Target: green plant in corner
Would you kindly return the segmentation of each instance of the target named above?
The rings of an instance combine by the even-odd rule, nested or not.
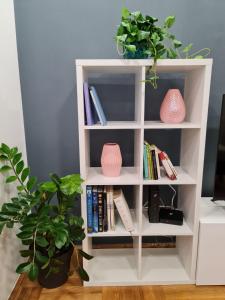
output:
[[[40,271],[45,270],[47,278],[50,274],[59,272],[59,267],[62,262],[57,259],[58,255],[72,246],[77,256],[77,264],[76,269],[82,279],[88,281],[89,277],[87,273],[79,263],[79,257],[81,256],[88,260],[93,257],[77,248],[76,244],[84,239],[85,235],[83,225],[83,219],[73,214],[76,197],[82,192],[81,187],[82,180],[79,174],[73,174],[61,178],[55,174],[50,175],[50,181],[38,184],[36,178],[30,175],[30,169],[26,167],[22,159],[22,155],[16,147],[11,148],[5,144],[1,144],[0,151],[0,173],[6,174],[6,183],[9,184],[14,182],[18,183],[17,187],[18,193],[9,202],[2,205],[0,212],[0,234],[4,227],[12,228],[15,224],[19,224],[19,232],[17,235],[26,249],[20,251],[21,256],[27,260],[16,268],[17,273],[27,273],[29,278],[34,281],[37,278]],[[51,200],[55,197],[57,198],[57,202]]]
[[[158,19],[149,15],[144,16],[140,11],[130,12],[125,6],[122,10],[121,22],[117,30],[116,38],[118,53],[128,59],[145,58],[149,57],[153,59],[153,64],[148,68],[145,82],[150,84],[155,88],[157,88],[157,81],[159,78],[157,74],[157,59],[168,58],[172,59],[179,58],[197,58],[203,58],[209,55],[211,49],[205,48],[200,50],[190,55],[189,53],[192,47],[192,43],[181,50],[182,42],[177,39],[174,34],[170,33],[170,28],[175,24],[175,16],[168,16],[164,21],[162,26],[157,25]],[[122,52],[118,49],[121,48]]]

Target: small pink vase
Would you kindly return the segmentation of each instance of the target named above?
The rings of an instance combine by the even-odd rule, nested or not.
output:
[[[104,144],[101,157],[101,161],[102,171],[104,175],[105,176],[112,177],[116,177],[120,175],[121,168],[122,164],[122,158],[120,148],[118,144],[114,143],[108,143]]]
[[[186,114],[186,110],[184,101],[179,89],[169,89],[166,94],[160,108],[160,118],[162,122],[167,123],[181,123],[184,119]]]

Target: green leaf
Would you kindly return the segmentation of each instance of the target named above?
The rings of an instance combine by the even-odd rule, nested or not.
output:
[[[32,263],[29,271],[28,276],[31,281],[34,281],[38,276],[39,271],[38,266],[34,263]]]
[[[70,216],[69,220],[69,224],[71,225],[75,225],[77,227],[82,227],[84,223],[84,221],[82,217],[76,216]]]
[[[129,10],[125,7],[123,7],[122,10],[122,18],[126,19],[127,18],[128,18],[130,14]]]
[[[122,44],[126,41],[127,37],[127,34],[122,34],[124,35],[118,35],[116,38],[118,42]]]
[[[8,158],[6,155],[2,154],[0,156],[0,161],[4,161],[9,159]]]
[[[1,167],[0,170],[1,173],[6,172],[12,169],[10,166],[6,165],[5,165]]]
[[[89,281],[89,277],[86,271],[80,266],[79,266],[77,270],[79,275],[81,279],[85,281]]]
[[[24,162],[21,160],[16,166],[16,173],[19,174],[21,173],[24,167]]]
[[[171,28],[175,21],[175,16],[168,16],[165,20],[164,24],[167,28]]]
[[[55,239],[55,246],[59,249],[60,249],[64,246],[67,241],[67,235],[65,231],[59,231],[58,230],[57,235]]]
[[[22,153],[17,153],[14,157],[12,162],[13,162],[14,167],[20,160],[22,156]]]
[[[6,179],[6,183],[10,183],[16,181],[17,179],[17,177],[15,176],[10,176]]]
[[[54,193],[57,191],[57,187],[55,183],[51,181],[52,182],[46,182],[40,185],[41,192],[42,191],[44,191]]]
[[[25,245],[29,245],[33,244],[33,240],[32,239],[28,239],[26,240],[22,240],[22,244]]]
[[[83,181],[80,176],[80,174],[72,174],[61,178],[60,190],[66,195],[72,195],[76,193],[81,193],[81,184]]]
[[[182,46],[182,42],[175,39],[174,38],[173,43],[175,48],[178,48]]]
[[[2,143],[1,146],[1,151],[6,154],[9,155],[10,155],[10,149],[6,144]]]
[[[133,53],[136,51],[136,46],[134,45],[125,45],[125,48],[129,51]]]
[[[24,231],[19,233],[18,232],[17,237],[20,238],[21,240],[25,240],[28,239],[32,237],[32,231]]]
[[[201,55],[197,55],[193,58],[198,59],[202,59],[205,58]]]
[[[41,247],[45,247],[48,246],[49,243],[48,242],[43,236],[37,236],[35,242],[36,240],[36,244]]]
[[[33,255],[33,251],[31,250],[20,250],[20,255],[23,257],[29,257]]]
[[[43,255],[38,251],[37,250],[35,254],[37,259],[40,263],[41,263],[45,264],[49,259],[49,258]]]
[[[10,158],[13,158],[16,154],[18,152],[18,148],[17,147],[13,147],[10,151]]]
[[[81,256],[88,260],[90,260],[94,257],[90,255],[80,249],[79,248],[79,252]]]
[[[36,183],[37,182],[37,178],[33,176],[31,177],[30,177],[27,183],[27,188],[29,191],[32,190],[32,189]]]
[[[47,268],[50,262],[50,259],[48,259],[48,261],[40,268],[43,270]]]
[[[17,190],[20,192],[24,190],[26,188],[23,186],[17,186]]]
[[[192,48],[193,44],[191,43],[189,44],[185,47],[182,49],[183,54],[184,53],[188,53]]]
[[[30,170],[28,166],[27,168],[26,168],[22,171],[21,178],[22,182],[24,182],[28,176],[30,172]]]
[[[21,264],[17,267],[16,272],[16,273],[20,273],[19,274],[26,272],[24,273],[28,273],[30,271],[31,267],[32,264],[30,262],[26,262]]]
[[[148,38],[150,34],[150,32],[141,30],[139,31],[138,32],[138,41],[144,40]]]

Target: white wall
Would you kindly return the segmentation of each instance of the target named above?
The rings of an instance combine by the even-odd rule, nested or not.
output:
[[[13,0],[0,0],[0,143],[4,142],[12,146],[18,146],[22,151],[26,162],[26,151],[24,129],[21,96],[19,75],[16,40],[14,9]],[[20,259],[18,251],[21,246],[20,241],[17,240],[15,236],[15,231],[4,230],[3,234],[0,237],[0,264],[1,268],[0,273],[0,300],[7,300],[15,284],[17,277],[15,273],[15,269]],[[6,186],[1,175],[0,176],[0,206],[14,193],[14,189]]]

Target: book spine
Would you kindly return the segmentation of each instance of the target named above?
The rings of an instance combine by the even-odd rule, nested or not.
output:
[[[154,180],[154,176],[153,167],[152,157],[150,147],[150,145],[148,145],[147,147],[148,163],[149,168],[148,166],[149,174],[150,174],[149,179]]]
[[[97,188],[95,185],[92,190],[93,200],[93,232],[98,232],[98,197]]]
[[[92,188],[91,186],[87,186],[86,189],[86,193],[87,209],[87,231],[88,233],[92,233],[93,231],[93,207],[92,192]]]
[[[115,210],[114,206],[113,193],[113,186],[110,186],[109,189],[110,209],[110,213],[111,229],[113,231],[115,231]]]
[[[84,92],[84,99],[85,109],[86,121],[87,125],[93,125],[94,123],[91,107],[90,97],[88,83],[86,82],[85,81],[83,86]]]
[[[98,230],[99,232],[103,232],[103,191],[102,187],[98,187],[98,194],[97,192],[98,196]]]
[[[108,230],[110,231],[112,230],[111,221],[111,211],[110,198],[110,194],[109,190],[110,192],[110,188],[108,185],[106,189],[107,195],[106,194],[107,200],[107,218]]]
[[[90,92],[94,105],[100,121],[101,125],[106,125],[107,122],[106,119],[104,112],[102,108],[102,106],[99,98],[95,88],[92,85],[90,88]]]
[[[106,187],[104,187],[103,196],[103,228],[104,232],[108,231],[108,225],[107,210],[107,196]]]
[[[114,198],[114,202],[118,211],[122,221],[126,230],[130,232],[134,230],[134,227],[130,211],[127,203],[122,192],[121,190],[118,196]]]
[[[157,167],[158,179],[162,178],[161,177],[160,170],[160,166],[158,152],[158,150],[155,146],[155,151],[156,163]]]
[[[152,151],[151,149],[152,161],[153,167],[154,179],[157,180],[158,178],[157,167],[156,160],[156,156],[154,148]]]
[[[169,165],[165,155],[163,152],[160,152],[159,155],[159,157],[165,170],[167,175],[171,180],[175,180],[176,178],[176,177]]]
[[[177,177],[177,172],[170,159],[166,153],[164,151],[164,154],[170,167],[172,170],[175,176]]]
[[[148,164],[147,151],[145,143],[144,145],[144,160],[143,158],[144,164],[144,168],[143,166],[144,172],[144,177],[146,180],[149,176],[148,171]]]

